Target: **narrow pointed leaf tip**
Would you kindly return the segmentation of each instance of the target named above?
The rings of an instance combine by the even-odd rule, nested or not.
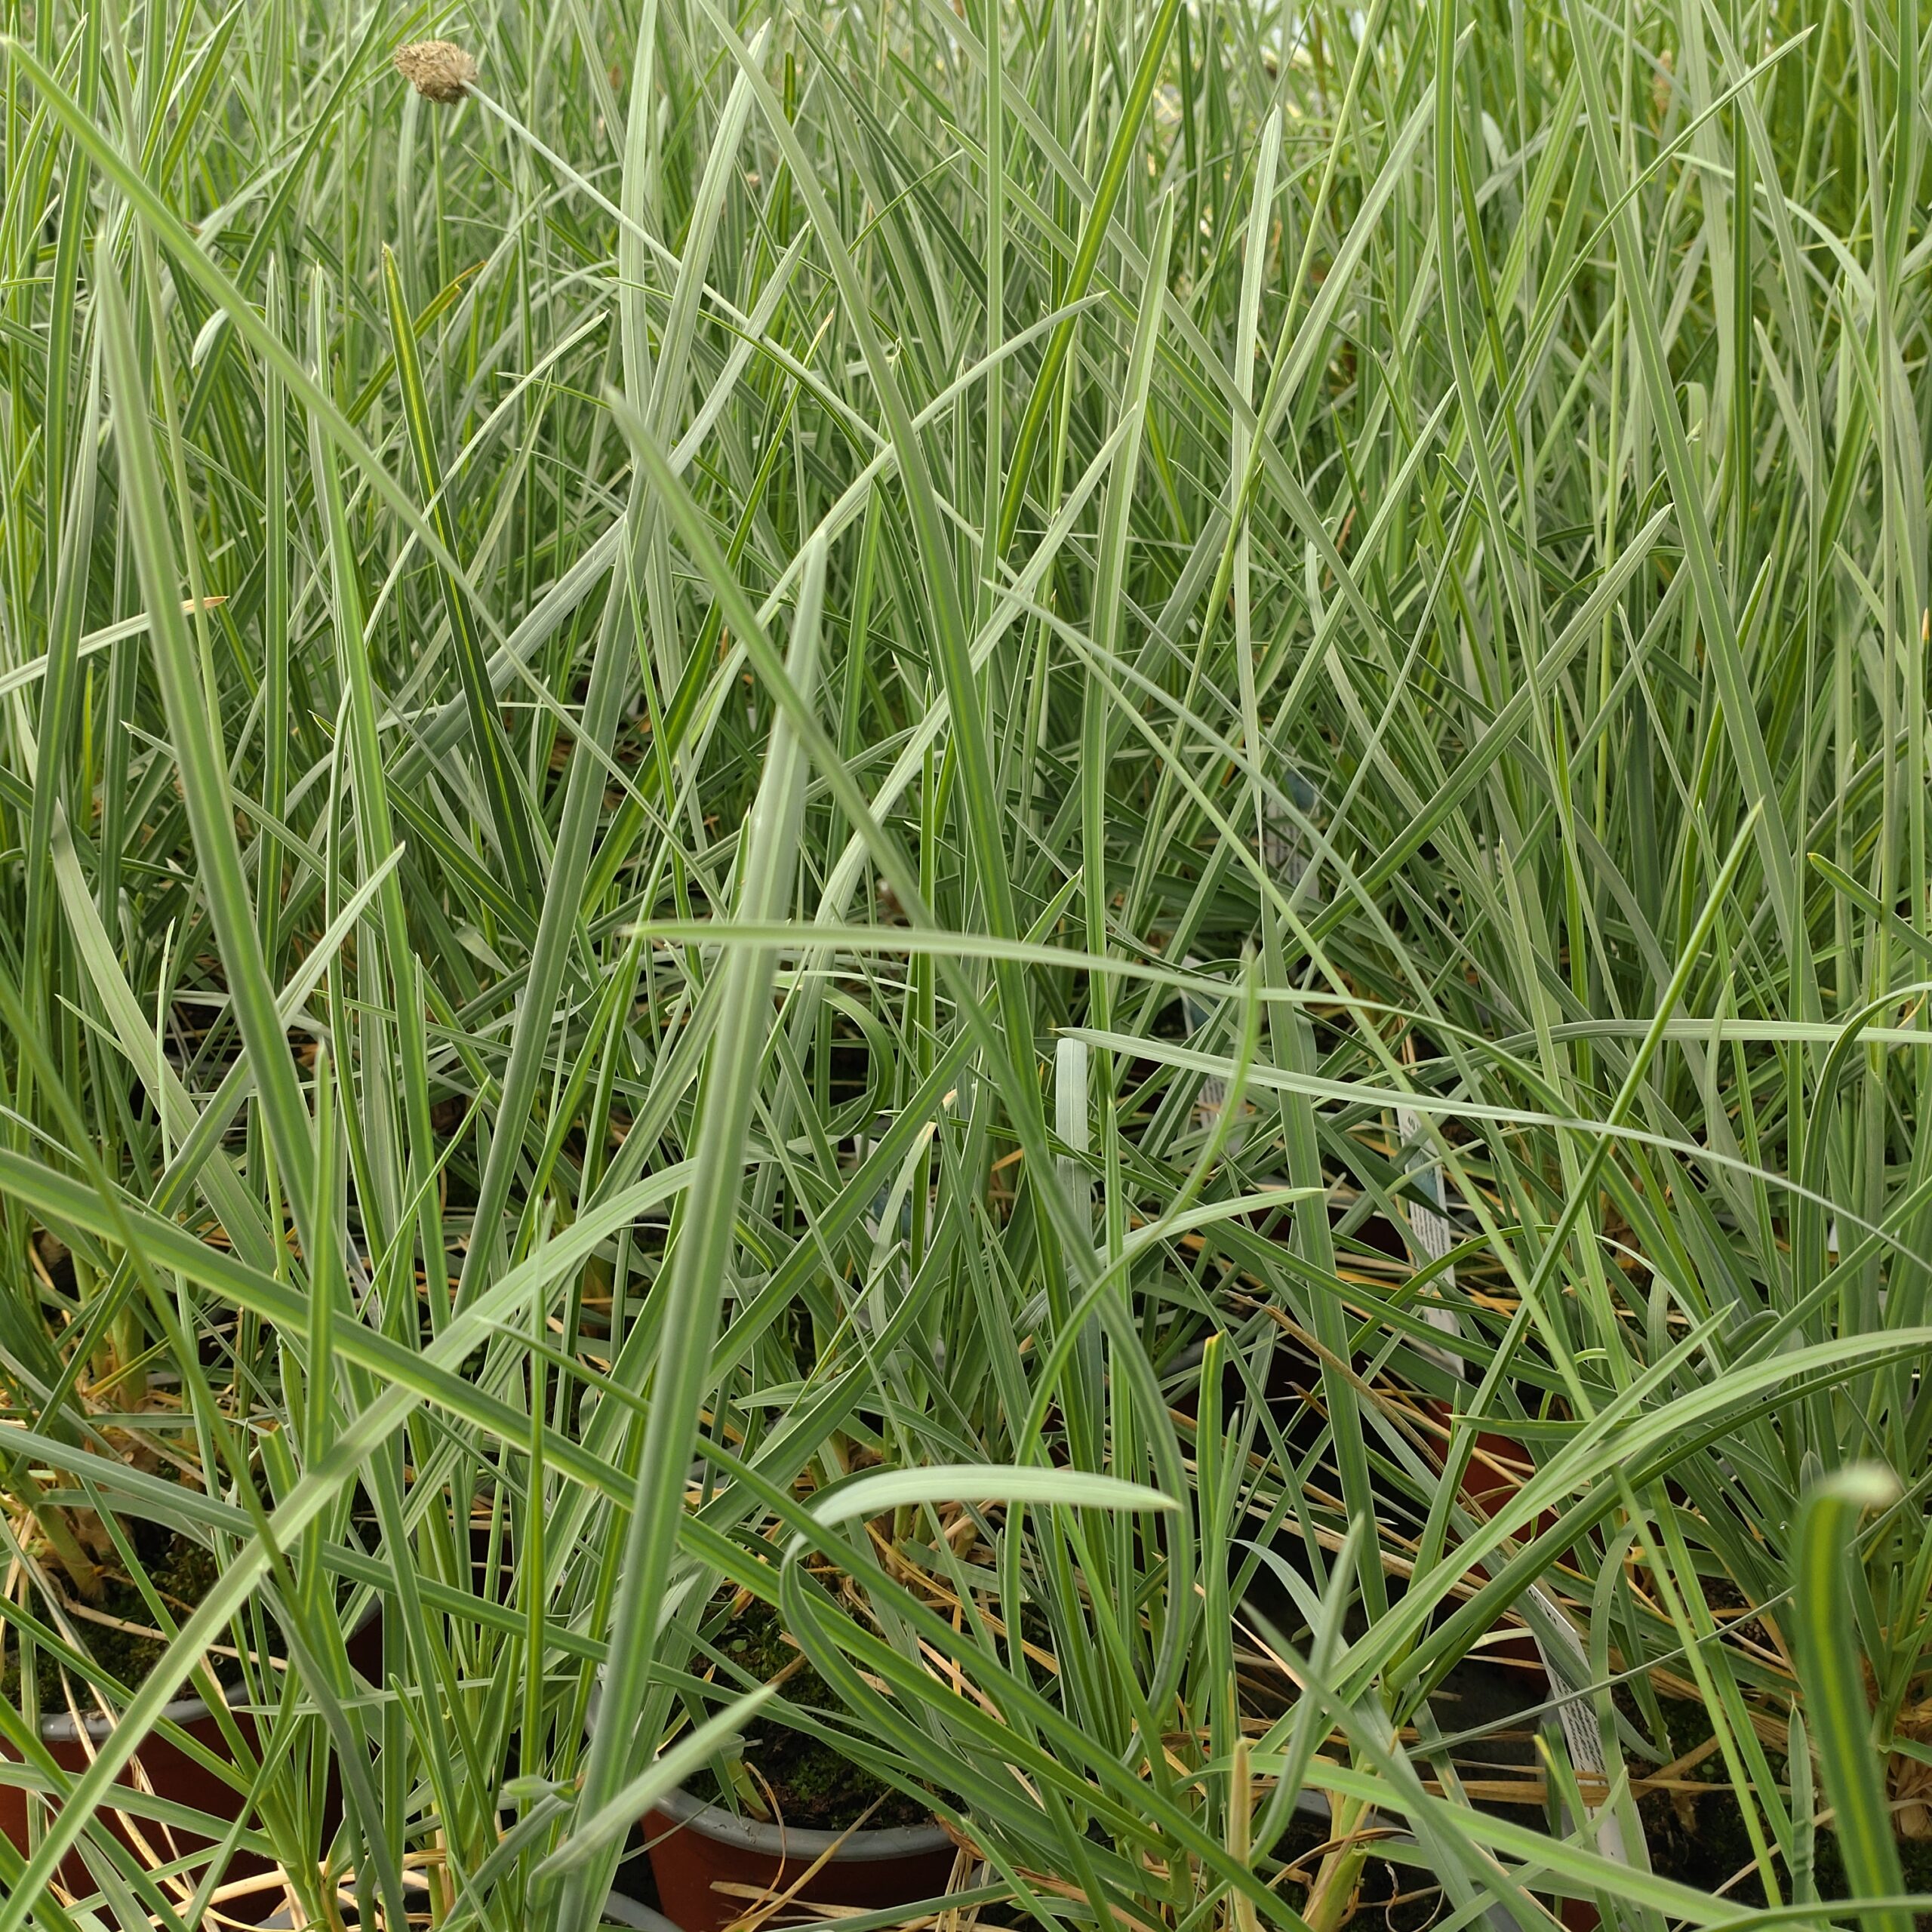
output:
[[[1887,1795],[1883,1760],[1874,1737],[1865,1656],[1860,1642],[1852,1577],[1859,1558],[1854,1543],[1861,1515],[1890,1506],[1901,1491],[1890,1469],[1868,1463],[1845,1466],[1810,1486],[1801,1503],[1797,1521],[1795,1574],[1797,1659],[1807,1724],[1813,1734],[1840,1853],[1853,1897],[1870,1904],[1866,1921],[1882,1932],[1913,1932],[1913,1913],[1871,1903],[1899,1898],[1905,1891],[1903,1872]]]

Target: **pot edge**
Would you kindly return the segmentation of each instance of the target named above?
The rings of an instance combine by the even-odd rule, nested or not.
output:
[[[955,1846],[955,1840],[937,1820],[926,1825],[832,1831],[762,1823],[694,1797],[681,1787],[660,1798],[647,1808],[645,1816],[660,1815],[680,1829],[689,1828],[714,1841],[777,1859],[814,1860],[827,1854],[836,1863],[863,1863],[922,1855]]]

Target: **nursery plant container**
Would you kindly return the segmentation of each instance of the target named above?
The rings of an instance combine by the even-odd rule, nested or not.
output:
[[[645,1817],[644,1829],[663,1913],[683,1932],[720,1932],[754,1909],[758,1901],[737,1888],[752,1887],[768,1899],[796,1890],[799,1902],[865,1909],[888,1909],[942,1894],[949,1884],[958,1850],[954,1839],[938,1823],[879,1829],[809,1829],[758,1822],[679,1790],[663,1799]]]
[[[118,1786],[142,1790],[227,1824],[240,1817],[245,1793],[158,1730],[147,1737],[115,1781]],[[266,1879],[276,1869],[271,1861],[239,1850],[231,1856],[220,1878],[218,1909],[225,1918],[251,1924],[263,1924],[284,1905],[284,1887],[273,1882],[245,1889],[248,1879]],[[144,1866],[163,1865],[206,1849],[217,1840],[115,1811],[109,1804],[100,1813],[115,1838]],[[74,1777],[84,1772],[113,1727],[113,1720],[97,1713],[80,1724],[63,1711],[40,1721],[39,1740],[55,1763]],[[202,1698],[189,1696],[165,1705],[161,1715],[219,1759],[232,1756],[221,1723]],[[0,1784],[0,1832],[25,1856],[28,1848],[29,1793],[14,1784]],[[369,1614],[349,1641],[350,1660],[365,1675],[380,1675],[381,1624],[379,1609]],[[85,1861],[77,1849],[59,1867],[61,1884],[82,1896],[97,1889]],[[252,1717],[237,1712],[232,1721],[253,1746],[257,1738]],[[20,1754],[0,1740],[0,1759],[18,1764]],[[330,1810],[338,1803],[331,1772]]]
[[[1485,1647],[1475,1667],[1496,1679],[1516,1679],[1522,1684],[1521,1703],[1532,1706],[1564,1700],[1567,1687],[1529,1629],[1508,1632]],[[1476,1436],[1476,1454],[1463,1472],[1459,1491],[1469,1509],[1486,1518],[1502,1507],[1516,1487],[1508,1467],[1522,1460],[1521,1446],[1500,1433],[1483,1431]],[[1266,1395],[1284,1432],[1291,1432],[1306,1410],[1312,1384],[1299,1377],[1289,1361],[1278,1355]],[[1558,1716],[1574,1761],[1585,1774],[1603,1773],[1594,1715],[1565,1702]],[[1587,1900],[1564,1898],[1556,1902],[1552,1911],[1567,1932],[1595,1932],[1601,1921],[1595,1906]],[[1616,1820],[1605,1820],[1598,1835],[1598,1850],[1619,1862],[1629,1862]],[[1198,1388],[1179,1390],[1174,1398],[1177,1411],[1191,1417],[1198,1414]],[[1425,1407],[1446,1428],[1452,1414],[1448,1404],[1425,1398]],[[1174,1367],[1181,1370],[1198,1367],[1202,1355],[1198,1346],[1180,1358]],[[1383,1821],[1396,1839],[1408,1835],[1397,1820]],[[1538,1532],[1555,1519],[1547,1512],[1533,1527]],[[1432,1441],[1428,1451],[1441,1464],[1441,1451]],[[1492,1923],[1504,1922],[1500,1908],[1492,1915]]]
[[[144,1740],[134,1759],[115,1782],[125,1788],[146,1787],[157,1796],[229,1823],[239,1814],[245,1795],[178,1745],[157,1732]],[[101,1815],[116,1838],[144,1865],[161,1865],[206,1848],[216,1841],[115,1810],[104,1805]],[[69,1713],[44,1718],[38,1729],[42,1744],[60,1768],[75,1776],[85,1771],[113,1726],[111,1720],[97,1714],[78,1726]],[[189,1697],[165,1706],[163,1717],[220,1758],[230,1755],[221,1726],[203,1699]],[[258,1924],[282,1903],[281,1887],[266,1883],[255,1890],[238,1891],[222,1900],[219,1909],[228,1917]],[[24,1855],[28,1846],[29,1793],[13,1785],[0,1785],[0,1829]],[[238,1851],[230,1859],[219,1882],[224,1887],[271,1873],[272,1863],[248,1852]],[[83,1896],[97,1887],[78,1850],[69,1853],[59,1869],[62,1885]],[[19,1752],[0,1743],[0,1757],[19,1763]],[[236,1718],[246,1735],[252,1730],[248,1718]]]
[[[1463,1473],[1460,1491],[1468,1507],[1486,1518],[1495,1514],[1514,1493],[1515,1484],[1502,1468],[1521,1458],[1521,1447],[1509,1438],[1489,1432],[1477,1433],[1475,1453]],[[1561,1699],[1567,1687],[1538,1639],[1526,1629],[1511,1633],[1487,1653],[1492,1663],[1530,1672],[1541,1680],[1551,1697]],[[1567,1702],[1561,1706],[1560,1721],[1578,1770],[1606,1776],[1593,1715]],[[1596,1932],[1601,1919],[1596,1906],[1588,1900],[1565,1897],[1557,1902],[1556,1915],[1567,1932]],[[1620,1827],[1614,1819],[1606,1819],[1598,1829],[1597,1850],[1621,1863],[1628,1860]],[[1539,1534],[1555,1520],[1553,1512],[1544,1512],[1531,1527]],[[1430,1406],[1445,1426],[1451,1418],[1449,1404],[1435,1401]]]

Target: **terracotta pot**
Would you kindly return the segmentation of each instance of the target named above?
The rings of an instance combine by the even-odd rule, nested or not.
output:
[[[145,1786],[157,1795],[228,1823],[240,1814],[243,1792],[174,1743],[156,1734],[144,1740],[134,1761],[115,1781],[123,1787]],[[206,1849],[217,1841],[103,1807],[101,1816],[114,1835],[144,1866],[161,1865]],[[85,1736],[70,1715],[45,1718],[39,1727],[42,1743],[61,1769],[76,1776],[85,1771],[112,1727],[109,1721],[97,1715],[87,1721]],[[180,1699],[165,1707],[162,1715],[219,1758],[230,1755],[220,1725],[202,1699]],[[258,1924],[283,1903],[283,1889],[278,1883],[235,1891],[220,1901],[218,1909],[228,1917]],[[14,1786],[0,1786],[0,1829],[24,1855],[28,1846],[29,1794]],[[220,1882],[224,1888],[273,1873],[273,1864],[251,1853],[237,1852],[229,1860]],[[97,1889],[78,1850],[69,1853],[59,1867],[61,1884],[82,1897]],[[236,1725],[252,1740],[253,1721],[238,1715]],[[0,1756],[17,1763],[18,1753],[0,1743]]]
[[[118,1786],[143,1789],[228,1825],[241,1815],[245,1792],[165,1737],[152,1734],[115,1780]],[[269,1880],[278,1867],[254,1854],[239,1850],[231,1857],[221,1877],[215,1910],[228,1919],[259,1924],[284,1906],[286,1890],[278,1881],[249,1886],[251,1879]],[[149,1819],[103,1807],[102,1815],[114,1836],[143,1865],[152,1866],[190,1857],[217,1844],[219,1839],[174,1829]],[[64,1712],[42,1719],[39,1738],[60,1768],[76,1777],[85,1770],[113,1724],[97,1713],[78,1727],[72,1715]],[[222,1725],[202,1698],[177,1699],[165,1707],[162,1715],[220,1760],[232,1761]],[[0,1831],[25,1855],[28,1847],[29,1794],[16,1786],[0,1785]],[[379,1610],[367,1617],[348,1641],[350,1660],[365,1677],[380,1675],[381,1624]],[[98,1889],[78,1850],[64,1858],[59,1869],[61,1885],[83,1897]],[[253,1749],[259,1742],[254,1718],[237,1712],[233,1723]],[[340,1815],[333,1767],[325,1822]],[[19,1763],[20,1754],[0,1740],[0,1758]]]
[[[717,1886],[749,1887],[774,1897],[805,1879],[795,1896],[801,1901],[869,1910],[900,1906],[942,1894],[950,1882],[958,1850],[953,1839],[939,1824],[836,1832],[761,1823],[678,1791],[660,1801],[643,1820],[651,1865],[663,1912],[682,1932],[719,1932],[756,1908],[758,1901],[738,1890],[720,1891]]]
[[[1486,1431],[1477,1433],[1475,1454],[1467,1463],[1460,1487],[1463,1502],[1484,1519],[1492,1516],[1514,1495],[1518,1481],[1505,1471],[1518,1469],[1524,1477],[1533,1472],[1520,1444],[1506,1437]],[[1485,1647],[1484,1656],[1491,1662],[1510,1663],[1541,1675],[1544,1663],[1530,1633],[1522,1631],[1507,1634],[1500,1642]],[[1528,1527],[1527,1534],[1539,1534],[1555,1520],[1554,1512],[1545,1512]],[[1427,1404],[1446,1428],[1452,1414],[1447,1404],[1432,1401]],[[1428,1451],[1440,1467],[1443,1456],[1441,1445],[1431,1438]],[[1473,1574],[1486,1580],[1489,1573],[1480,1566],[1475,1566]]]
[[[1479,1431],[1475,1442],[1477,1454],[1467,1464],[1460,1487],[1468,1506],[1486,1519],[1495,1515],[1515,1492],[1516,1480],[1507,1472],[1513,1467],[1531,1474],[1520,1444],[1499,1434]],[[1501,1644],[1489,1647],[1485,1654],[1491,1661],[1515,1665],[1541,1677],[1553,1695],[1561,1690],[1534,1638],[1527,1629],[1509,1634]],[[1557,1901],[1557,1915],[1567,1932],[1597,1932],[1601,1918],[1595,1906],[1588,1900],[1565,1897]],[[1528,1534],[1540,1534],[1556,1521],[1554,1512],[1545,1511],[1528,1527]],[[1451,1417],[1448,1404],[1433,1401],[1430,1405],[1446,1426]],[[1475,1565],[1475,1574],[1486,1577],[1488,1572]],[[1620,1829],[1614,1841],[1621,1855]],[[1441,1460],[1441,1451],[1432,1442],[1431,1451]]]

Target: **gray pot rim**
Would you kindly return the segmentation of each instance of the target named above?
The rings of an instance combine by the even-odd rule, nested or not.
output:
[[[814,1861],[828,1854],[832,1863],[866,1863],[921,1855],[954,1847],[955,1840],[937,1821],[921,1825],[841,1831],[813,1829],[759,1822],[699,1798],[681,1787],[659,1798],[648,1808],[712,1841],[780,1860]]]
[[[73,1742],[83,1735],[97,1743],[106,1739],[116,1727],[120,1719],[97,1713],[77,1722],[71,1712],[63,1712],[42,1718],[38,1734],[43,1742]],[[156,1720],[183,1725],[211,1715],[210,1706],[198,1696],[171,1701],[163,1707]]]

